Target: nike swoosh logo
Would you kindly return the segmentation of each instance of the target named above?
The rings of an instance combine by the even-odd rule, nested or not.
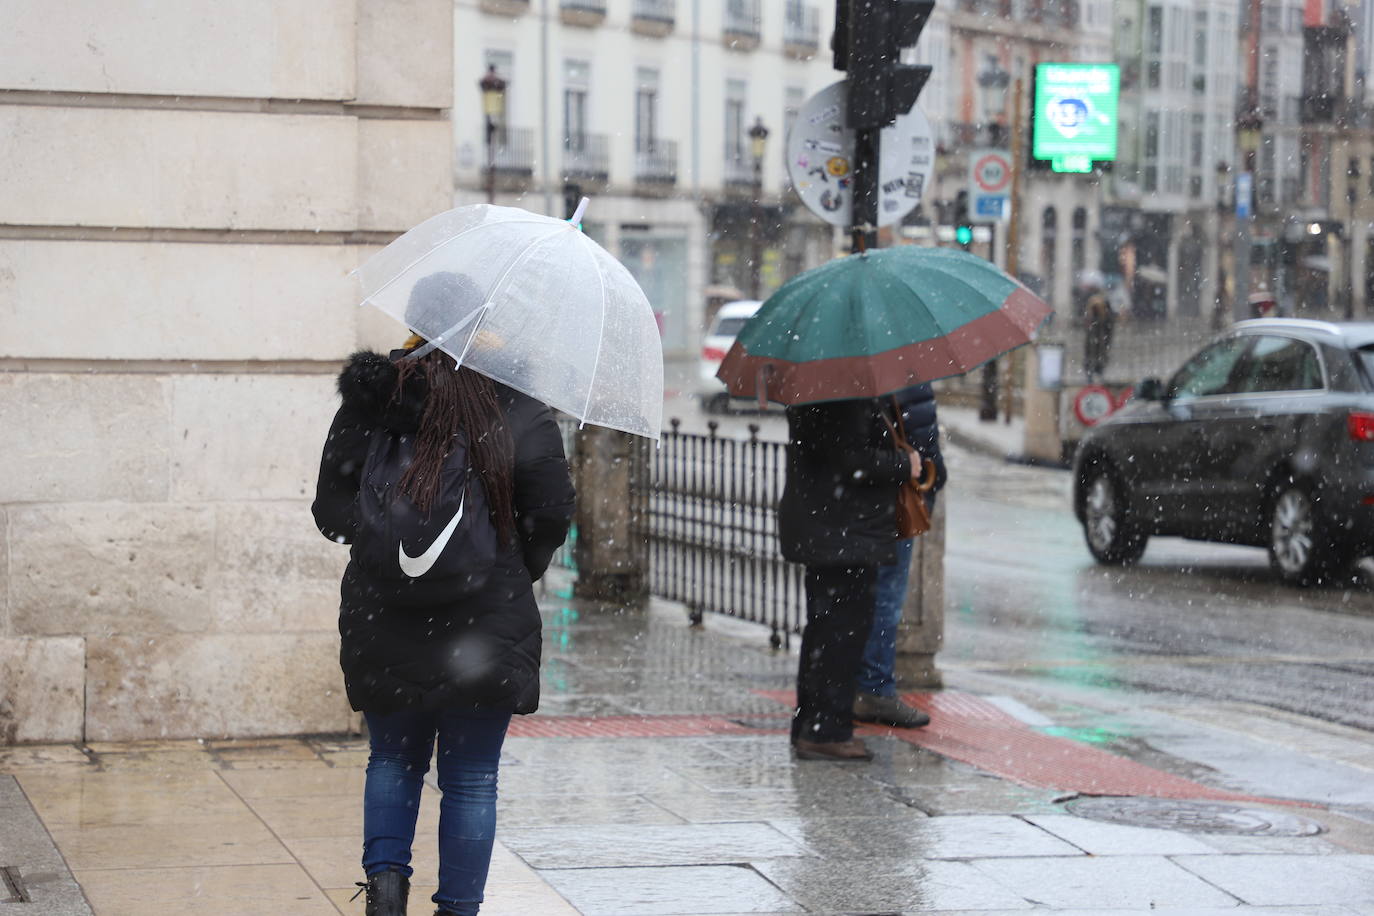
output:
[[[410,578],[418,578],[430,570],[446,546],[463,515],[465,499],[464,491],[457,512],[430,547],[417,557],[411,557],[406,553],[403,543],[398,545],[399,563],[401,570]]]

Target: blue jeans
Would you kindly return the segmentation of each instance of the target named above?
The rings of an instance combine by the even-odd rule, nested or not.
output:
[[[495,835],[497,774],[502,744],[512,715],[502,712],[432,712],[409,710],[386,715],[366,713],[371,747],[364,793],[364,841],[362,865],[367,876],[393,869],[411,877],[410,860],[423,784],[438,735],[437,775],[441,794],[439,833],[439,887],[432,899],[437,906],[462,916],[476,916],[483,896]]]
[[[913,546],[912,539],[901,539],[896,544],[897,559],[894,564],[879,567],[875,596],[874,618],[856,680],[856,687],[859,692],[888,697],[896,696],[895,662],[896,658],[896,637],[906,593]]]

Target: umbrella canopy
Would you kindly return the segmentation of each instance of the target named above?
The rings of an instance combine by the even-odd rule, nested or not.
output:
[[[358,267],[364,301],[393,317],[465,366],[590,423],[657,439],[660,432],[663,395],[662,344],[652,308],[629,271],[571,222],[543,216],[520,209],[475,204],[440,213],[405,233]]]
[[[717,373],[731,394],[793,404],[878,396],[915,384],[963,373],[1031,340],[1035,331],[1052,310],[1048,305],[991,263],[961,250],[904,246],[852,255],[794,277],[772,295],[739,335]]]

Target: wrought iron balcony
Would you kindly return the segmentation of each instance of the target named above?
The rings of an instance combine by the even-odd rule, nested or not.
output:
[[[819,11],[815,6],[794,0],[788,0],[785,10],[784,25],[784,54],[795,59],[809,59],[815,55],[820,46],[819,29]]]
[[[727,153],[724,162],[724,180],[726,185],[736,187],[752,187],[756,180],[756,171],[753,159],[742,152],[735,154]]]
[[[595,27],[601,25],[606,17],[606,0],[560,0],[560,19],[564,24],[585,27]]]
[[[609,174],[608,136],[601,134],[581,133],[565,136],[563,146],[563,167],[562,171],[564,179],[595,182],[607,182]]]
[[[637,142],[635,166],[635,178],[637,183],[652,184],[675,184],[677,179],[677,158],[678,146],[676,141],[658,139]]]
[[[528,12],[530,8],[530,0],[480,0],[480,7],[483,12],[506,17],[516,17]]]
[[[631,27],[636,33],[657,37],[666,36],[673,31],[675,24],[676,0],[634,0]]]
[[[530,177],[533,171],[535,142],[533,128],[499,128],[495,133],[492,152],[494,169],[498,175]]]

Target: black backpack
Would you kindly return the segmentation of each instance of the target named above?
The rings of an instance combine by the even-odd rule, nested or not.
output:
[[[498,534],[491,519],[483,482],[470,465],[466,434],[459,434],[442,466],[440,488],[428,513],[422,512],[399,488],[400,479],[414,457],[414,436],[377,428],[364,465],[357,503],[357,526],[350,557],[379,585],[390,585],[393,595],[422,594],[448,599],[461,598],[480,591],[489,577],[498,553]]]

